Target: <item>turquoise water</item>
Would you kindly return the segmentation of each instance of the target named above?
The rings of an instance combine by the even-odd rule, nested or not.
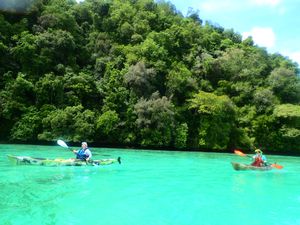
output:
[[[6,154],[25,155],[40,157],[59,157],[66,158],[73,157],[72,153],[58,146],[0,145],[0,224],[11,225],[35,224],[60,225],[94,224],[117,225],[222,225],[249,224],[253,225],[270,224],[291,225],[300,224],[300,158],[295,157],[269,156],[268,160],[284,166],[283,170],[261,171],[233,171],[230,162],[234,161],[248,163],[249,159],[232,154],[155,151],[139,151],[131,150],[94,148],[95,158],[122,157],[122,164],[96,167],[54,167],[32,166],[11,166],[6,158]]]

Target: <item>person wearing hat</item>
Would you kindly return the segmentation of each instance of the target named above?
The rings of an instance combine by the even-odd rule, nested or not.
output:
[[[88,161],[92,158],[92,154],[88,147],[87,142],[82,142],[82,146],[81,149],[77,150],[73,150],[74,154],[76,155],[76,159],[84,161]]]
[[[267,160],[265,156],[264,156],[262,151],[260,149],[256,149],[255,151],[255,155],[253,157],[253,161],[251,165],[254,166],[259,167],[266,166],[267,164]]]

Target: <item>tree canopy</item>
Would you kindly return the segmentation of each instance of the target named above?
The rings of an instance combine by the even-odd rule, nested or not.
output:
[[[283,151],[300,152],[300,117],[299,112],[300,94],[299,65],[279,54],[270,54],[265,49],[255,45],[251,37],[242,40],[241,35],[231,30],[202,20],[198,11],[190,10],[185,17],[168,1],[138,0],[88,0],[78,3],[74,0],[40,0],[10,1],[1,2],[0,23],[0,141],[27,142],[51,141],[61,138],[67,141],[76,141],[86,140],[97,143],[126,146],[189,149],[203,149],[217,151],[224,151],[236,148],[245,148],[250,149],[258,146],[269,151]]]

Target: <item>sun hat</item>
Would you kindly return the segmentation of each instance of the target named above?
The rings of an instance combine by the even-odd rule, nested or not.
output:
[[[255,152],[257,153],[261,153],[263,152],[259,149],[256,149]]]

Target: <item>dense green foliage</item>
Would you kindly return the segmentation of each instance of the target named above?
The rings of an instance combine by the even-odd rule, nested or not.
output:
[[[272,151],[300,151],[300,84],[297,65],[288,59],[278,54],[270,54],[263,48],[255,46],[251,38],[244,40],[236,32],[208,23],[203,23],[198,14],[192,10],[185,17],[171,4],[164,1],[142,0],[86,0],[80,4],[73,0],[27,0],[18,8],[12,3],[18,1],[5,1],[0,17],[0,140],[5,141],[51,141],[61,138],[67,141],[87,140],[93,142],[129,146],[156,147],[188,149],[229,150],[235,148],[249,148],[258,147]],[[21,13],[17,9],[27,10]]]

